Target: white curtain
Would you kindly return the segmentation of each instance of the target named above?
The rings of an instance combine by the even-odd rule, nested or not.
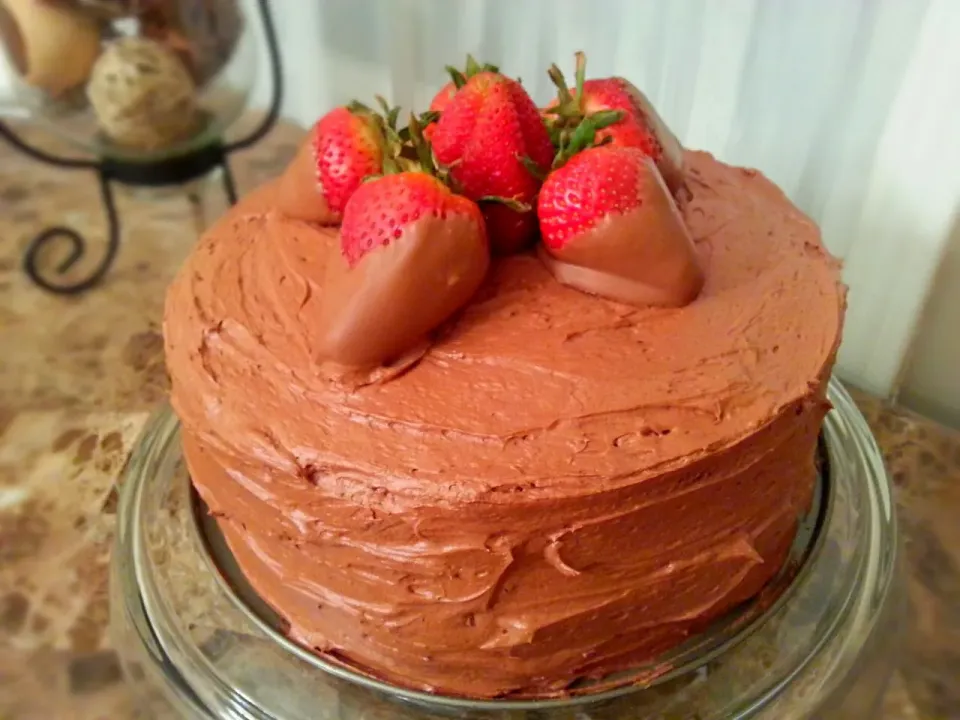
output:
[[[879,393],[893,391],[960,200],[960,18],[960,0],[516,0],[273,0],[272,6],[282,42],[287,86],[285,114],[307,125],[334,104],[379,93],[422,110],[444,79],[443,64],[461,64],[467,51],[519,77],[539,102],[552,95],[545,68],[556,60],[569,74],[575,49],[587,51],[590,75],[624,74],[646,92],[687,146],[706,149],[727,162],[759,167],[821,225],[828,247],[845,260],[845,279],[852,289],[840,369],[842,376]]]

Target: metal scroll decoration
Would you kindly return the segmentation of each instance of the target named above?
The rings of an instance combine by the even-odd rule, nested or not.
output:
[[[115,259],[120,245],[121,227],[113,193],[113,183],[144,187],[158,187],[182,184],[220,168],[224,192],[231,205],[237,201],[236,186],[229,166],[229,155],[258,143],[272,128],[278,119],[282,100],[282,69],[275,29],[269,8],[269,0],[257,0],[258,7],[266,38],[272,85],[269,109],[257,127],[244,138],[228,143],[218,139],[182,155],[150,161],[120,160],[107,157],[92,159],[60,157],[30,145],[16,134],[8,125],[0,120],[0,136],[15,149],[34,160],[61,169],[93,172],[97,175],[107,231],[105,248],[97,264],[82,278],[72,281],[62,280],[63,276],[92,251],[89,243],[76,229],[61,225],[46,228],[31,240],[23,257],[23,270],[37,286],[57,295],[79,295],[99,284],[109,271]],[[69,253],[56,264],[42,263],[41,258],[49,255],[47,248],[65,241],[69,242]]]

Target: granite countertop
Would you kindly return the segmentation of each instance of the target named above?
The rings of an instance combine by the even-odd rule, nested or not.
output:
[[[226,207],[217,182],[198,183],[182,192],[146,197],[123,190],[117,201],[125,232],[117,263],[102,286],[78,298],[54,298],[31,285],[19,268],[27,241],[47,225],[67,223],[86,234],[95,249],[102,248],[103,222],[94,179],[79,172],[57,172],[19,156],[0,141],[0,388],[0,719],[123,720],[135,717],[136,702],[120,683],[120,667],[107,639],[107,566],[116,508],[115,481],[138,432],[166,391],[160,324],[164,288],[202,229]],[[854,393],[882,446],[896,489],[903,529],[912,624],[901,667],[891,683],[881,720],[960,719],[960,471],[960,435],[863,394]],[[258,146],[235,159],[234,168],[241,191],[278,172],[292,155],[302,130],[283,124]],[[43,137],[21,127],[34,140]]]

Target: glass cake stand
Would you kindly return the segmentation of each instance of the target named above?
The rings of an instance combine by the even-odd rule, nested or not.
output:
[[[436,696],[389,685],[308,653],[284,637],[277,618],[246,584],[192,491],[181,454],[178,422],[168,407],[161,409],[147,426],[131,458],[122,489],[119,526],[111,573],[111,625],[127,676],[149,718],[171,718],[277,720],[362,720],[432,718],[607,720],[759,718],[832,720],[873,718],[891,673],[902,627],[902,592],[898,564],[898,537],[889,483],[878,449],[862,416],[838,381],[833,380],[829,393],[835,409],[826,416],[823,432],[823,464],[817,501],[800,529],[788,566],[764,593],[677,650],[629,676],[605,678],[599,687],[580,687],[573,698],[543,700],[473,700]]]

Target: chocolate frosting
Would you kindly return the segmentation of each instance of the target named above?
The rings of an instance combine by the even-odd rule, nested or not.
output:
[[[413,357],[348,381],[316,361],[323,292],[317,262],[325,232],[273,212],[275,183],[250,195],[206,234],[171,286],[166,304],[165,339],[175,409],[183,422],[186,460],[197,488],[216,515],[249,581],[288,620],[293,639],[395,684],[466,696],[554,696],[576,679],[634,666],[687,638],[732,606],[754,595],[780,568],[813,488],[815,443],[826,406],[825,389],[840,335],[845,300],[837,263],[824,251],[817,228],[760,173],[725,166],[704,153],[686,154],[689,199],[682,211],[707,279],[697,299],[680,309],[636,308],[585,294],[558,283],[533,253],[497,259],[473,301]]]

